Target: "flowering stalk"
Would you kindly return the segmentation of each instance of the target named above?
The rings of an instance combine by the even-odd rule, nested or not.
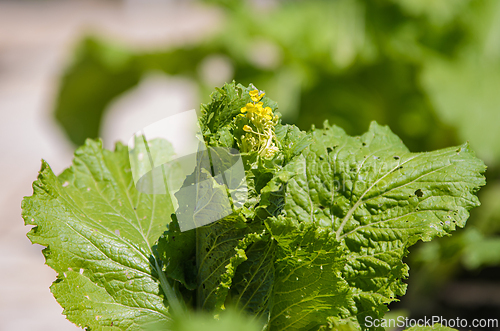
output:
[[[278,150],[276,137],[274,129],[278,121],[278,116],[273,114],[271,107],[264,107],[263,101],[261,101],[265,93],[256,89],[249,92],[252,102],[241,108],[241,114],[237,115],[246,119],[243,123],[242,130],[246,132],[245,134],[240,137],[240,141],[238,144],[242,152],[256,152],[261,156],[267,158],[272,158]]]

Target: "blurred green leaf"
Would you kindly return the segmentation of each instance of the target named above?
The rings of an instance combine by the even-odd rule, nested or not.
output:
[[[229,309],[216,318],[212,314],[201,312],[191,313],[187,316],[183,316],[182,318],[175,318],[169,325],[171,331],[192,331],[196,330],[209,331],[262,331],[262,324],[255,320],[235,310]]]
[[[61,123],[71,141],[77,145],[83,144],[86,138],[97,138],[99,134],[100,121],[104,110],[111,100],[121,93],[131,88],[139,82],[140,72],[136,65],[132,54],[125,50],[117,48],[111,45],[104,47],[93,39],[86,39],[80,45],[74,62],[62,78],[60,90],[56,103],[55,115],[57,120]]]
[[[434,33],[437,28],[417,15],[409,18],[406,11],[390,1],[371,2],[356,0],[316,1],[288,1],[267,10],[259,10],[259,15],[251,15],[256,9],[244,1],[233,1],[225,7],[227,12],[225,24],[218,34],[198,44],[151,53],[137,53],[120,50],[106,42],[88,39],[82,44],[80,54],[63,79],[57,103],[56,116],[74,143],[81,143],[85,136],[96,137],[102,114],[112,98],[134,86],[143,74],[149,71],[161,71],[170,75],[182,75],[195,78],[203,95],[208,90],[198,69],[206,58],[221,55],[231,60],[235,79],[245,84],[253,82],[276,97],[285,121],[296,121],[302,129],[309,129],[311,124],[320,125],[325,115],[330,121],[344,127],[349,134],[361,134],[372,120],[390,125],[412,150],[430,150],[456,143],[453,130],[437,118],[425,92],[420,86],[418,77],[421,65],[426,59],[422,49],[439,45],[458,29],[448,25],[444,32]],[[428,41],[415,31],[428,31],[436,40]]]

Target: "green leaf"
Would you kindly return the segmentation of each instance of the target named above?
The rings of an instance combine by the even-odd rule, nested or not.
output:
[[[32,242],[47,247],[43,250],[47,264],[57,272],[57,279],[51,287],[52,293],[64,309],[64,313],[69,320],[81,327],[87,327],[93,330],[140,330],[151,327],[164,327],[170,318],[168,303],[163,299],[156,274],[152,247],[165,228],[173,211],[168,195],[145,195],[136,190],[132,178],[127,148],[118,142],[114,152],[103,149],[101,141],[89,141],[76,151],[73,165],[57,177],[43,160],[39,178],[33,185],[33,196],[25,198],[22,203],[23,215],[26,225],[35,225],[28,235]]]
[[[500,264],[500,236],[494,236],[488,237],[484,235],[475,228],[472,227],[465,231],[461,238],[463,243],[462,254],[463,264],[469,269],[476,269],[482,266],[495,266]]]
[[[247,240],[253,239],[252,243],[247,245],[248,248],[244,251],[245,260],[237,267],[236,272],[232,280],[229,297],[226,301],[228,306],[234,306],[255,316],[267,319],[269,315],[269,306],[272,301],[272,292],[275,279],[275,252],[276,246],[274,241],[270,237],[269,233],[266,231],[259,234],[250,234],[246,236]]]
[[[240,243],[244,238],[250,232],[248,227],[242,219],[237,215],[231,215],[218,221],[196,229],[196,255],[197,277],[197,297],[196,301],[198,308],[205,310],[212,310],[223,309],[223,304],[227,295],[227,291],[222,288],[230,286],[230,280],[227,275],[228,271],[231,279],[234,274],[233,270],[227,270],[235,268],[247,258],[243,252],[248,243],[244,242],[242,247],[238,247]]]
[[[279,142],[280,142],[281,148],[280,148],[283,153],[285,157],[284,162],[287,163],[295,157],[299,155],[306,148],[310,145],[311,141],[311,137],[306,132],[302,131],[294,125],[284,125],[278,124],[276,127],[276,135]]]
[[[175,213],[172,216],[172,221],[169,225],[169,230],[162,235],[158,241],[158,253],[166,268],[165,272],[168,277],[181,283],[188,289],[192,290],[196,289],[196,263],[195,259],[196,251],[196,244],[195,229],[181,233]]]
[[[201,106],[201,114],[200,121],[204,136],[210,135],[217,140],[220,139],[221,134],[220,130],[232,122],[234,117],[239,114],[242,107],[248,102],[250,102],[250,97],[248,93],[251,90],[239,84],[238,85],[234,82],[225,84],[222,88],[218,88],[210,96],[211,100],[210,103]],[[212,140],[206,139],[206,140],[211,142],[209,146],[217,146]],[[230,145],[225,147],[231,147],[234,142],[231,136]]]
[[[224,310],[226,306],[233,306],[251,313],[257,317],[267,312],[274,276],[274,246],[268,234],[264,232],[256,233],[241,220],[237,215],[233,215],[203,227],[181,233],[176,219],[169,225],[169,230],[159,240],[158,251],[166,267],[167,276],[179,282],[189,290],[196,290],[198,307],[208,310]],[[193,293],[188,293],[184,296],[187,302],[194,301]]]
[[[468,139],[480,157],[484,158],[487,164],[495,164],[500,157],[500,146],[497,142],[500,138],[500,133],[497,129],[500,118],[498,107],[500,96],[497,92],[500,84],[500,61],[488,61],[488,57],[475,54],[476,50],[483,46],[474,46],[473,50],[464,53],[459,59],[452,62],[438,58],[427,62],[421,77],[422,85],[426,88],[430,99],[443,120],[457,128],[458,135],[462,139]],[[500,9],[491,9],[497,11]]]
[[[495,1],[482,1],[466,8],[466,15],[461,15],[464,19],[462,29],[468,33],[467,42],[461,42],[460,47],[453,58],[433,55],[423,64],[420,79],[421,85],[425,90],[432,104],[443,121],[454,126],[460,139],[467,139],[478,155],[489,165],[497,164],[500,159],[500,144],[497,143],[500,138],[500,133],[497,125],[500,120],[500,113],[497,108],[500,101],[500,95],[497,91],[500,84],[500,38],[498,26],[498,21],[500,17],[500,3]]]
[[[202,167],[198,165],[193,174],[189,175],[185,181],[183,186],[175,195],[179,204],[179,207],[176,212],[181,230],[190,230],[208,224],[224,217],[232,213],[232,209],[225,185],[218,183],[206,167]],[[205,158],[205,156],[198,158],[200,159]],[[209,163],[207,167],[211,167]]]
[[[482,174],[485,170],[484,164],[464,145],[426,153],[410,153],[398,137],[387,128],[373,123],[367,133],[359,137],[349,137],[342,129],[326,124],[324,129],[312,131],[313,141],[310,148],[284,168],[284,172],[296,174],[288,181],[285,207],[286,217],[299,223],[315,223],[331,230],[346,252],[347,263],[342,275],[355,292],[356,308],[352,313],[362,324],[366,316],[381,318],[386,309],[385,305],[406,292],[406,285],[400,280],[408,276],[408,267],[401,261],[407,253],[407,248],[419,240],[427,241],[437,236],[446,235],[458,226],[463,227],[469,215],[468,210],[480,204],[474,193],[486,182]],[[282,181],[278,175],[276,181]]]
[[[105,44],[91,38],[87,38],[79,45],[75,60],[71,67],[67,68],[60,85],[61,87],[57,97],[55,113],[56,119],[62,126],[71,141],[78,145],[83,144],[86,138],[98,138],[99,130],[103,112],[113,98],[138,84],[143,70],[136,63],[133,53],[110,44]]]
[[[221,314],[216,318],[212,315],[207,313],[201,312],[192,313],[186,317],[182,318],[175,318],[169,326],[171,331],[192,331],[196,330],[211,331],[232,331],[236,330],[241,331],[262,331],[261,323],[258,321],[233,309],[229,309]]]
[[[118,46],[112,42],[105,42],[96,37],[85,37],[77,47],[74,62],[67,68],[62,78],[56,101],[55,116],[69,138],[74,144],[79,145],[83,144],[86,138],[98,138],[100,129],[102,117],[108,106],[116,97],[137,85],[143,75],[149,72],[162,71],[169,75],[181,75],[193,77],[197,75],[196,69],[198,65],[207,54],[207,47],[203,44],[197,46],[178,48],[161,52],[153,52],[137,53],[126,47]]]
[[[333,234],[327,229],[319,227],[315,224],[310,222],[301,226],[290,219],[281,217],[265,221],[268,227],[277,243],[276,262],[276,271],[273,295],[273,304],[269,324],[270,330],[314,330],[321,326],[333,321],[340,322],[341,318],[349,314],[349,309],[353,304],[348,284],[342,279],[341,271],[345,262],[345,258],[342,247]]]

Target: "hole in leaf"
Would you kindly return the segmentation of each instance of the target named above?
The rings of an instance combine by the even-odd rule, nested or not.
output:
[[[423,193],[421,189],[419,189],[415,191],[415,195],[420,198],[421,196],[422,198],[424,194]]]
[[[334,150],[333,149],[329,147],[327,147],[327,152],[330,153]]]
[[[399,156],[395,156],[393,157],[395,160],[399,160],[401,158]]]

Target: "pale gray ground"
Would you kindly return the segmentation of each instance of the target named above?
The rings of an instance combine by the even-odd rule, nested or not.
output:
[[[0,331],[71,330],[78,329],[61,315],[62,310],[49,291],[49,286],[55,278],[55,272],[45,265],[40,246],[31,244],[25,235],[28,230],[23,224],[20,205],[23,196],[32,195],[31,182],[35,180],[42,158],[48,161],[54,171],[58,174],[71,163],[73,148],[50,115],[51,107],[57,87],[58,79],[65,65],[71,58],[71,51],[78,39],[88,31],[94,31],[133,46],[145,48],[189,42],[206,36],[219,26],[220,13],[184,2],[167,1],[160,6],[161,0],[151,1],[151,7],[145,6],[146,1],[84,1],[20,1],[0,2],[0,242]],[[116,139],[127,139],[135,131],[165,116],[168,112],[186,110],[198,107],[197,92],[192,83],[184,79],[169,79],[153,73],[145,79],[139,88],[114,103],[106,117],[103,132],[106,146],[111,147]]]

